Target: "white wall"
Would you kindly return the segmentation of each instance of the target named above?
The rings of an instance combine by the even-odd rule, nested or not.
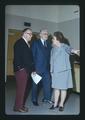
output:
[[[69,20],[64,22],[58,23],[58,28],[61,32],[62,30],[62,32],[65,36],[66,37],[67,37],[72,47],[76,49],[80,49],[80,21],[77,17],[77,19]]]
[[[59,23],[60,22],[70,20],[77,18],[79,18],[79,9],[80,10],[78,5],[7,5],[6,8],[6,14],[8,14],[20,16],[26,17],[30,18],[43,20],[53,22]],[[77,13],[74,13],[74,11],[78,11]]]
[[[58,21],[59,19],[58,23],[71,20],[75,19],[79,19],[80,15],[80,9],[78,5],[60,5],[59,8],[59,17]]]

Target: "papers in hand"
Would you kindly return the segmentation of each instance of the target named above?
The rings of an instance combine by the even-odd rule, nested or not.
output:
[[[31,73],[31,76],[33,80],[36,84],[38,84],[42,78],[41,76],[36,73],[35,74]]]

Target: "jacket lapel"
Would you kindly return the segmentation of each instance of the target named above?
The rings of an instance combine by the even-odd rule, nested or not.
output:
[[[48,46],[46,49],[44,46],[41,41],[40,39],[39,41],[39,45],[38,43],[39,47],[39,48],[42,52],[44,56],[47,56]]]
[[[40,39],[39,41],[39,45],[40,49],[42,49],[45,53],[44,47]]]

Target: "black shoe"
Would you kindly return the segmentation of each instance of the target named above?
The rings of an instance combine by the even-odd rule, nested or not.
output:
[[[32,103],[34,104],[32,105],[39,106],[38,102],[34,101]]]
[[[54,101],[43,99],[42,98],[42,102],[48,103],[52,104],[53,102]]]
[[[52,109],[58,108],[58,105],[54,107],[54,105],[53,105],[48,109],[54,110]]]
[[[60,106],[59,109],[59,111],[63,111],[64,109],[64,107]]]

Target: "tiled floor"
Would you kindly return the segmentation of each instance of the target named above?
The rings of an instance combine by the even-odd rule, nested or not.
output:
[[[8,115],[78,115],[80,112],[80,95],[75,93],[71,93],[65,104],[65,107],[63,112],[60,112],[58,109],[58,108],[54,110],[49,110],[49,108],[51,105],[47,103],[42,103],[43,94],[42,93],[42,89],[41,92],[39,94],[39,100],[38,98],[39,104],[39,106],[33,106],[32,102],[31,101],[31,89],[26,103],[26,104],[29,108],[29,111],[27,113],[23,113],[15,112],[13,111],[13,107],[15,99],[15,81],[10,81],[10,79],[8,84],[8,81],[6,86],[5,93],[5,113]]]

